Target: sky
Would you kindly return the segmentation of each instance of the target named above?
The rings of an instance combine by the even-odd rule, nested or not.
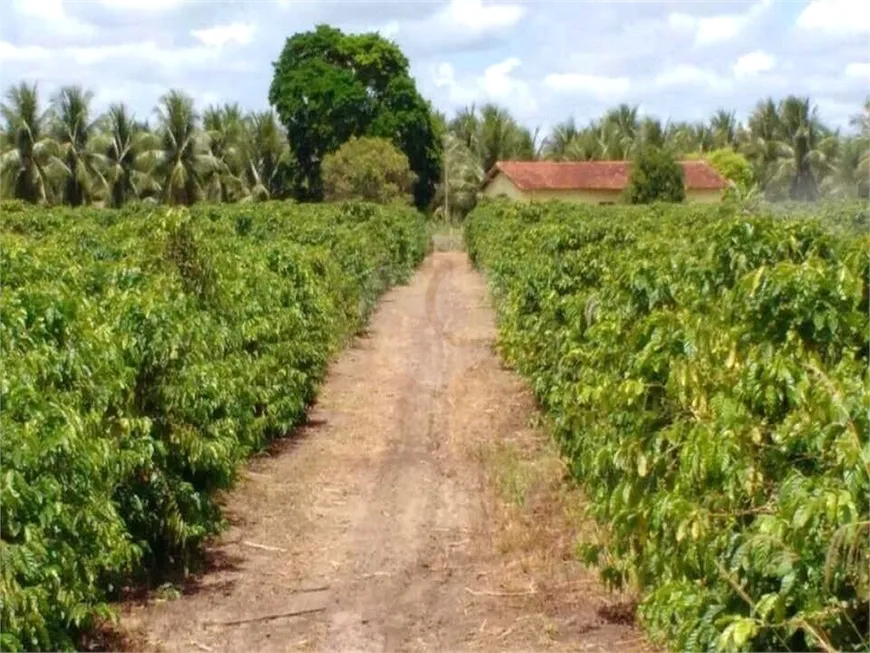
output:
[[[158,98],[171,87],[182,88],[194,97],[200,109],[212,103],[237,102],[245,109],[265,109],[273,67],[287,37],[325,22],[348,32],[378,32],[399,44],[408,58],[420,92],[448,115],[470,103],[496,102],[508,108],[524,125],[545,130],[572,115],[582,125],[620,102],[638,105],[641,113],[672,120],[704,120],[721,106],[744,117],[762,96],[810,95],[824,120],[834,127],[845,127],[870,93],[870,0],[779,0],[626,2],[577,0],[273,0],[0,0],[0,85],[5,88],[22,80],[37,82],[45,101],[63,84],[80,84],[93,91],[96,110],[115,102],[126,102],[140,118],[150,117]]]

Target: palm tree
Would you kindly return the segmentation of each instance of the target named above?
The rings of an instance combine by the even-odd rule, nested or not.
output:
[[[479,141],[480,133],[480,121],[478,117],[476,107],[472,105],[459,110],[454,118],[448,123],[448,128],[471,152],[478,153],[480,145]]]
[[[542,155],[544,143],[541,134],[540,127],[536,127],[533,131],[516,124],[516,137],[515,158],[531,161],[538,160]]]
[[[96,132],[98,124],[97,120],[91,121],[90,109],[93,93],[78,86],[67,86],[60,89],[53,100],[53,130],[68,172],[64,185],[62,196],[64,202],[73,206],[79,206],[92,199],[96,191],[95,184],[105,188],[107,183],[98,169],[103,161],[102,155],[92,149],[92,139]]]
[[[666,149],[674,153],[675,156],[679,157],[699,151],[695,136],[695,131],[693,126],[687,122],[668,122],[665,128],[664,140]]]
[[[222,107],[211,106],[203,113],[203,125],[208,138],[210,150],[216,165],[210,176],[212,196],[219,201],[226,202],[230,200],[230,188],[234,189],[237,196],[241,195],[243,167],[242,143],[245,129],[242,111],[237,104],[227,104]]]
[[[811,201],[817,198],[819,193],[819,182],[834,172],[838,135],[825,128],[818,117],[816,108],[812,106],[809,98],[790,96],[775,104],[771,98],[761,102],[750,116],[743,146],[744,152],[753,163],[757,178],[761,180],[768,196],[777,197],[786,194],[793,200]]]
[[[270,110],[251,114],[246,120],[247,133],[244,139],[244,177],[251,199],[261,200],[280,195],[279,165],[288,152],[288,144],[274,111]]]
[[[826,194],[841,197],[858,197],[867,198],[870,194],[870,140],[862,136],[844,137],[838,144],[837,155],[832,164],[832,173],[820,183]]]
[[[0,156],[0,170],[3,192],[23,201],[45,203],[50,200],[52,182],[66,171],[66,167],[58,157],[59,151],[58,145],[47,132],[49,114],[40,110],[37,87],[23,82],[8,89],[5,102],[0,103],[0,114],[3,120],[2,149]]]
[[[780,123],[782,133],[780,151],[785,160],[780,164],[780,171],[786,171],[791,180],[789,186],[789,197],[794,200],[812,201],[818,197],[817,176],[822,177],[831,170],[832,146],[836,141],[836,135],[832,136],[821,124],[818,118],[816,108],[811,106],[809,98],[801,98],[790,96],[783,100],[779,105]]]
[[[713,116],[710,121],[709,127],[713,142],[712,144],[714,148],[723,148],[727,147],[736,148],[737,144],[738,123],[734,112],[729,112],[723,109],[719,109]]]
[[[484,170],[489,170],[497,161],[502,160],[531,158],[534,153],[534,146],[531,136],[528,131],[518,125],[508,111],[493,104],[488,104],[481,107],[478,140],[478,148],[481,164]]]
[[[558,123],[554,126],[551,133],[544,141],[544,153],[546,158],[557,161],[568,160],[572,160],[570,155],[574,153],[572,148],[580,135],[580,131],[577,127],[574,118],[572,117],[563,122]]]
[[[605,115],[603,123],[605,130],[608,155],[618,159],[629,159],[636,148],[636,141],[640,126],[638,118],[638,107],[625,104],[620,104],[617,108],[609,110]]]
[[[148,153],[148,158],[153,164],[152,173],[162,188],[164,201],[170,204],[191,204],[202,197],[205,181],[218,166],[208,147],[207,139],[198,129],[198,116],[195,111],[193,99],[180,90],[173,89],[160,98],[156,113],[158,124],[158,147]]]
[[[849,151],[853,152],[857,163],[854,168],[857,179],[857,187],[859,196],[866,198],[870,195],[870,95],[864,101],[863,112],[854,116],[849,120],[851,125],[859,128],[859,136],[851,140],[851,145]]]
[[[484,172],[477,155],[468,148],[464,140],[458,135],[449,132],[445,135],[444,144],[444,178],[436,192],[435,203],[443,208],[443,213],[449,221],[456,217],[462,218],[476,205]]]
[[[638,136],[642,144],[660,148],[665,146],[665,139],[666,127],[663,127],[661,121],[650,116],[641,119]]]
[[[431,121],[433,126],[433,129],[442,139],[448,130],[448,119],[446,113],[442,112],[430,104]]]
[[[137,123],[124,104],[115,104],[110,107],[105,118],[106,131],[99,139],[104,158],[105,179],[108,186],[108,198],[111,206],[120,207],[128,200],[139,196],[146,191],[159,190],[159,186],[149,174],[143,170],[143,154],[153,148],[156,144],[154,135],[145,129],[141,123]]]
[[[779,157],[780,149],[778,139],[781,132],[780,119],[778,108],[771,97],[758,103],[755,109],[749,116],[747,129],[744,133],[741,149],[753,165],[755,178],[759,180],[762,187],[767,189],[775,173],[775,165]]]
[[[870,139],[870,95],[864,101],[863,113],[853,115],[850,119],[850,125],[858,128],[861,135],[865,138]]]

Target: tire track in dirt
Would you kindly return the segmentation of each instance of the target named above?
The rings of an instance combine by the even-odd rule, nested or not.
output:
[[[461,252],[437,252],[426,260],[409,285],[391,290],[372,317],[369,330],[333,364],[306,427],[275,446],[272,454],[255,459],[225,503],[231,527],[210,549],[211,570],[193,579],[179,599],[125,606],[121,625],[149,651],[282,651],[639,650],[643,642],[633,626],[607,622],[598,613],[613,601],[570,556],[573,534],[544,488],[528,490],[531,512],[514,512],[494,491],[493,455],[506,441],[531,451],[542,446],[542,436],[527,425],[535,407],[521,380],[501,366],[491,347],[496,333],[484,282]],[[558,482],[558,469],[545,474]]]

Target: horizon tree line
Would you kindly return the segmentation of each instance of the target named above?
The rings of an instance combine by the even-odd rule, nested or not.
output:
[[[173,88],[160,97],[154,112],[154,124],[138,119],[125,104],[113,104],[102,115],[93,115],[93,94],[79,86],[63,86],[44,109],[36,85],[23,82],[9,88],[0,107],[0,196],[34,203],[79,205],[92,204],[119,207],[134,199],[187,205],[197,201],[255,201],[284,196],[283,174],[289,164],[287,139],[273,110],[244,113],[237,104],[212,105],[199,114],[190,95]]]
[[[292,197],[293,162],[286,133],[273,109],[245,113],[236,102],[210,106],[199,113],[191,96],[175,88],[160,97],[151,122],[138,119],[125,104],[113,104],[102,115],[93,115],[93,93],[75,85],[62,87],[43,108],[36,84],[20,83],[9,88],[0,107],[0,197],[45,204],[120,206],[133,199],[184,205],[198,201],[243,202]],[[442,206],[447,188],[451,214],[465,215],[476,203],[482,178],[498,159],[581,161],[631,159],[645,145],[661,148],[680,158],[701,157],[723,148],[743,155],[751,167],[757,190],[768,200],[814,200],[821,197],[867,197],[870,190],[870,97],[850,122],[854,134],[826,127],[809,98],[789,96],[777,102],[772,98],[761,100],[743,123],[732,112],[720,108],[705,122],[666,121],[640,114],[637,106],[622,104],[582,127],[572,118],[556,124],[547,136],[523,126],[504,108],[494,104],[461,108],[452,118],[434,110],[433,119],[442,135],[444,171],[431,207]]]
[[[492,104],[464,107],[451,118],[440,113],[445,132],[445,182],[450,191],[451,214],[467,212],[477,202],[473,190],[496,160],[596,161],[632,159],[642,147],[652,146],[664,149],[678,158],[702,158],[718,150],[730,150],[744,157],[751,169],[756,192],[773,201],[790,200],[810,201],[823,197],[868,197],[870,193],[870,97],[865,102],[862,110],[850,119],[854,133],[843,133],[824,124],[810,98],[789,96],[777,102],[772,98],[760,100],[745,122],[738,121],[734,111],[718,110],[706,121],[662,121],[654,117],[640,115],[637,106],[621,104],[582,127],[572,118],[556,124],[546,137],[521,125],[507,110]]]

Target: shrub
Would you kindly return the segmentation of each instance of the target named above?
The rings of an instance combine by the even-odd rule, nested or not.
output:
[[[656,202],[670,202],[679,203],[685,199],[685,191],[683,169],[673,155],[663,149],[651,146],[642,148],[634,160],[631,169],[631,175],[626,194],[627,201],[632,204],[646,204]]]
[[[75,648],[77,632],[107,614],[106,600],[122,583],[149,570],[180,563],[222,525],[216,494],[232,485],[241,462],[270,440],[287,434],[312,401],[329,359],[366,318],[381,292],[409,275],[426,250],[423,218],[410,208],[358,204],[301,206],[273,202],[244,206],[197,206],[189,210],[26,209],[0,215],[3,291],[0,300],[3,382],[0,386],[0,447],[4,457],[0,482],[0,650],[54,650]]]
[[[361,200],[384,204],[396,201],[407,203],[412,202],[411,191],[415,177],[410,170],[407,157],[386,139],[365,137],[361,138],[353,137],[335,152],[326,156],[323,163],[324,188],[326,199],[333,201],[340,200]]]
[[[801,216],[740,215],[724,206],[588,207],[558,203],[533,206],[489,201],[471,213],[466,223],[469,254],[487,271],[499,316],[499,348],[528,380],[549,414],[569,470],[586,491],[588,513],[602,525],[601,538],[583,543],[585,561],[599,564],[606,582],[631,584],[644,595],[638,614],[653,638],[681,651],[867,650],[870,645],[870,467],[868,441],[870,403],[869,238],[848,236],[826,225],[839,223],[829,206],[824,222]],[[855,206],[845,206],[843,220],[850,220]]]
[[[752,166],[744,156],[730,148],[720,148],[704,155],[704,159],[726,179],[733,183],[739,197],[744,196],[754,187],[755,181]]]

